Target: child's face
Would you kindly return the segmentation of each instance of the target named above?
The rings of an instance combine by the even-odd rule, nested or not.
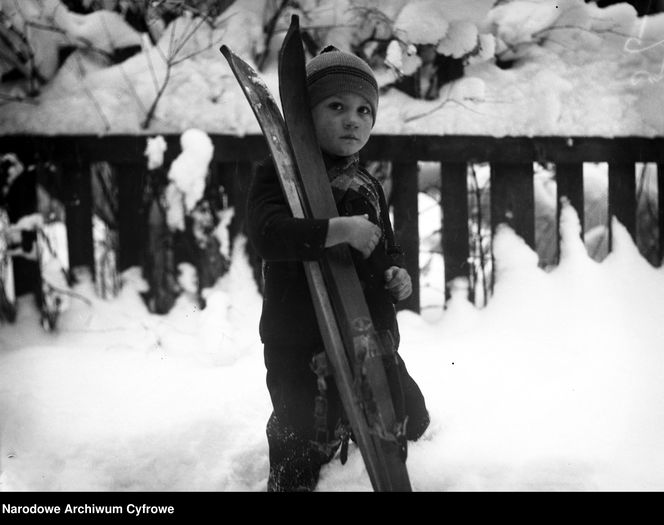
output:
[[[368,141],[373,124],[373,119],[371,106],[362,96],[349,92],[343,92],[324,99],[315,106],[312,111],[315,129],[318,141],[322,150],[329,154],[339,156],[349,156],[358,152]]]

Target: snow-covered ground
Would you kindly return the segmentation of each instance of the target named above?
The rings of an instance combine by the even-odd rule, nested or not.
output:
[[[649,266],[619,223],[614,226],[613,252],[600,263],[589,257],[579,237],[576,216],[566,208],[562,225],[563,249],[560,265],[546,272],[538,267],[537,257],[510,229],[502,228],[494,240],[497,282],[489,306],[479,310],[457,295],[443,309],[428,308],[420,315],[401,311],[402,354],[426,397],[433,423],[421,441],[410,446],[408,465],[415,491],[466,490],[664,490],[664,269]],[[89,275],[80,272],[76,292],[87,300],[72,298],[55,334],[42,331],[31,297],[20,298],[17,323],[0,325],[0,491],[263,491],[268,471],[265,426],[270,410],[257,327],[261,301],[239,238],[235,238],[231,270],[209,292],[206,309],[200,310],[184,296],[167,316],[150,315],[138,294],[145,286],[136,267],[125,272],[120,296],[106,301],[96,297]],[[502,70],[492,61],[477,61],[435,101],[414,100],[393,89],[382,96],[375,133],[522,135],[664,135],[664,91],[662,85],[664,14],[640,19],[626,4],[602,11],[579,0],[501,2],[502,8],[489,13],[487,0],[444,1],[464,13],[451,42],[444,34],[438,44],[454,52],[474,29],[514,48],[515,66]],[[150,129],[139,126],[167,68],[153,47],[119,65],[105,68],[77,54],[58,72],[36,103],[14,102],[0,106],[0,133],[180,133],[192,127],[210,133],[258,133],[258,126],[216,46],[176,66]],[[223,39],[244,58],[251,59],[262,21],[249,7],[262,2],[239,0]],[[371,490],[359,453],[352,445],[346,466],[335,460],[323,470],[319,491]],[[432,300],[431,290],[443,285],[442,261],[436,260],[424,282],[423,299]],[[180,52],[189,53],[221,35],[210,32],[193,39]],[[162,35],[161,46],[168,46],[171,31],[181,36],[187,26],[178,22]],[[420,17],[413,13],[399,21],[404,29],[433,18]],[[437,230],[441,219],[434,212],[421,227],[421,231]],[[274,62],[262,74],[276,95]],[[550,37],[536,45],[516,45],[543,32]],[[88,39],[96,33],[80,26]]]
[[[536,255],[510,229],[502,228],[495,240],[497,275],[495,294],[486,309],[476,309],[462,297],[454,297],[436,320],[401,311],[402,354],[425,395],[433,422],[421,441],[410,445],[408,466],[415,491],[664,490],[664,324],[664,271],[647,265],[620,224],[615,225],[615,251],[600,263],[590,260],[578,235],[578,221],[572,209],[566,209],[563,225],[564,241],[561,265],[548,273],[538,268]],[[95,298],[92,285],[83,274],[76,290],[92,304],[74,298],[56,333],[43,332],[29,297],[21,299],[17,323],[0,327],[1,490],[20,491],[264,491],[268,467],[264,427],[270,412],[257,325],[261,301],[238,237],[230,270],[210,292],[207,309],[199,310],[184,297],[166,317],[149,314],[138,294],[143,285],[136,267],[126,272],[120,297],[105,301]],[[371,490],[359,452],[352,444],[347,465],[335,460],[323,469],[318,491]]]

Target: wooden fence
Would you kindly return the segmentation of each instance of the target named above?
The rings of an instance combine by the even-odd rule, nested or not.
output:
[[[440,162],[441,204],[444,211],[442,238],[446,281],[469,274],[469,239],[467,168],[470,163],[489,163],[491,168],[490,183],[491,225],[507,222],[531,247],[535,248],[535,207],[533,187],[533,162],[556,164],[557,195],[566,195],[583,223],[584,203],[583,162],[608,162],[608,213],[619,220],[634,237],[636,230],[636,196],[635,163],[657,163],[658,189],[664,188],[664,137],[652,138],[544,137],[424,136],[374,135],[363,152],[363,159],[392,162],[392,202],[396,235],[407,254],[407,265],[413,280],[414,293],[404,306],[419,312],[418,161]],[[119,264],[122,269],[137,263],[140,246],[134,233],[146,166],[144,152],[148,136],[122,135],[102,136],[16,136],[0,137],[0,153],[16,152],[23,162],[48,161],[58,164],[67,175],[65,185],[71,266],[92,265],[91,207],[89,167],[90,162],[106,161],[114,165],[119,176],[120,253]],[[254,164],[266,158],[268,152],[262,135],[244,136],[211,135],[215,151],[210,170],[218,177],[236,210],[235,231],[242,227],[243,203]],[[664,256],[664,189],[658,194],[659,256]],[[180,154],[179,135],[166,135],[167,149],[164,162],[168,165]]]

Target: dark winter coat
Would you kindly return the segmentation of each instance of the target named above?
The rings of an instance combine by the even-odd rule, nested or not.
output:
[[[270,490],[297,490],[303,486],[314,488],[321,465],[330,460],[338,442],[325,454],[311,443],[329,444],[337,432],[344,417],[340,399],[333,382],[328,382],[325,399],[324,431],[321,432],[319,406],[315,401],[321,393],[320,386],[311,366],[313,355],[325,351],[310,294],[302,261],[320,259],[326,251],[324,246],[328,230],[328,220],[302,219],[293,217],[283,195],[274,167],[271,162],[257,170],[249,190],[247,213],[247,228],[250,241],[263,261],[264,296],[260,327],[267,373],[266,381],[274,410],[267,425],[270,463]],[[374,324],[380,338],[394,343],[394,350],[398,349],[399,337],[394,300],[385,288],[384,271],[391,266],[403,266],[403,253],[395,242],[383,191],[379,183],[359,166],[357,157],[336,159],[325,158],[328,173],[339,216],[365,215],[382,229],[381,240],[368,259],[364,259],[359,251],[350,248],[355,265]],[[407,421],[406,438],[415,441],[424,433],[429,424],[429,417],[424,398],[417,384],[409,374],[402,359],[397,353],[394,361],[388,360],[393,395],[399,418]]]
[[[249,190],[247,213],[248,233],[250,240],[263,261],[264,297],[260,326],[260,337],[267,346],[291,347],[294,359],[301,358],[308,362],[312,354],[323,350],[323,345],[307,283],[302,261],[320,259],[325,251],[324,245],[328,228],[328,220],[294,218],[285,200],[274,169],[270,163],[257,170]],[[389,331],[397,345],[399,337],[394,302],[391,295],[385,288],[384,271],[391,266],[403,266],[403,253],[395,242],[384,194],[379,182],[359,166],[358,156],[333,159],[326,156],[325,161],[339,215],[344,216],[367,214],[372,222],[380,227],[383,233],[379,244],[367,260],[357,250],[351,249],[358,274],[377,331]]]

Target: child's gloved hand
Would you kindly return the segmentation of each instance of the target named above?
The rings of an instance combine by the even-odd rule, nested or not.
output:
[[[392,295],[396,300],[400,301],[405,299],[411,295],[412,291],[412,284],[410,276],[406,270],[397,266],[393,266],[384,271],[385,283],[386,281],[385,287]]]

